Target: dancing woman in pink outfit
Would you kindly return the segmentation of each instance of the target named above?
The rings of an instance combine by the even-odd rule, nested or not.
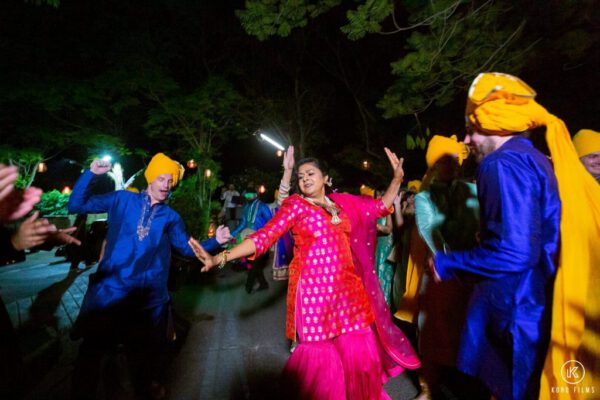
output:
[[[388,377],[396,376],[406,368],[415,369],[420,367],[420,362],[405,336],[392,322],[374,267],[377,219],[388,214],[404,176],[402,161],[386,147],[385,151],[395,173],[383,197],[376,200],[368,197],[334,193],[326,195],[327,176],[316,159],[304,159],[297,163],[297,178],[301,195],[294,195],[285,200],[276,215],[261,229],[251,235],[239,245],[214,257],[205,252],[199,244],[192,239],[190,243],[205,266],[202,270],[207,271],[216,266],[222,267],[229,261],[243,257],[257,257],[264,253],[286,232],[291,230],[295,241],[294,256],[289,268],[290,274],[287,301],[286,333],[289,338],[298,340],[299,344],[288,360],[284,370],[284,379],[290,392],[302,399],[335,400],[390,399],[382,388]]]

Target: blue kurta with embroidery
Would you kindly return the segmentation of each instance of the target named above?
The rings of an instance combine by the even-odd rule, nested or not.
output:
[[[256,198],[254,201],[245,205],[242,212],[242,218],[237,228],[231,233],[232,237],[236,237],[245,229],[251,229],[255,231],[262,228],[272,217],[273,215],[268,205]]]
[[[553,283],[556,271],[556,259],[559,243],[560,203],[557,185],[550,161],[533,147],[530,141],[521,137],[514,137],[484,159],[479,168],[477,182],[481,213],[480,245],[472,250],[446,253],[438,252],[435,258],[436,269],[442,279],[450,279],[459,271],[475,274],[479,279],[469,303],[466,326],[463,332],[458,359],[458,367],[466,373],[481,377],[498,399],[522,399],[537,398],[540,374],[549,340]]]
[[[184,256],[194,257],[194,253],[188,244],[188,238],[182,218],[166,204],[160,203],[150,206],[150,199],[146,192],[134,193],[127,191],[116,191],[101,195],[88,196],[87,189],[95,174],[86,169],[75,185],[70,197],[68,208],[71,213],[108,213],[108,229],[104,256],[99,265],[96,273],[91,275],[89,285],[80,312],[80,319],[90,313],[103,310],[120,308],[125,302],[130,307],[133,300],[136,308],[148,309],[165,305],[169,300],[167,283],[171,261],[171,246]],[[200,243],[209,253],[221,248],[214,237]],[[146,236],[140,239],[138,229],[149,228]]]

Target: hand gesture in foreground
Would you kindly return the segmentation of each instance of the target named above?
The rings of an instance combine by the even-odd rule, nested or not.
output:
[[[17,231],[11,236],[11,242],[14,248],[19,251],[35,247],[47,242],[52,243],[60,243],[81,245],[81,241],[69,235],[78,228],[74,227],[63,229],[58,229],[45,218],[38,219],[39,213],[36,211],[20,225]]]
[[[17,167],[0,164],[0,223],[15,220],[24,216],[32,210],[35,205],[39,202],[41,198],[42,190],[34,187],[29,187],[24,190],[14,189],[14,185],[18,178],[18,171]]]
[[[218,243],[222,245],[223,244],[229,242],[233,238],[231,235],[229,228],[223,225],[219,225],[217,229],[216,228],[215,236]]]
[[[392,167],[394,174],[394,180],[402,181],[404,177],[403,162],[403,158],[398,159],[397,155],[388,148],[386,146],[384,149]]]
[[[188,243],[192,249],[198,260],[202,262],[204,265],[201,270],[201,272],[207,272],[218,264],[214,258],[214,257],[209,254],[200,244],[197,240],[192,237],[188,241]]]

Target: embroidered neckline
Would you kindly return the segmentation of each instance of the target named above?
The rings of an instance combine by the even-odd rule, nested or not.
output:
[[[150,205],[150,201],[148,196],[144,190],[141,194],[144,196],[142,209],[138,223],[136,231],[137,235],[139,241],[143,241],[145,237],[149,234],[150,229],[158,207],[153,207],[149,217],[144,225],[144,221],[147,210]]]
[[[339,216],[339,210],[333,201],[329,197],[325,196],[325,203],[320,202],[304,196],[300,196],[312,204],[320,207],[326,210],[332,216],[331,223],[335,225],[340,224],[341,220]]]

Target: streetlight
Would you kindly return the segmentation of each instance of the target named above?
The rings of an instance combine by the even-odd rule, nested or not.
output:
[[[363,160],[362,162],[362,166],[365,170],[369,169],[370,165],[369,161],[367,160]]]
[[[265,141],[269,143],[279,150],[284,151],[285,149],[282,145],[264,133],[259,133],[260,138]]]

